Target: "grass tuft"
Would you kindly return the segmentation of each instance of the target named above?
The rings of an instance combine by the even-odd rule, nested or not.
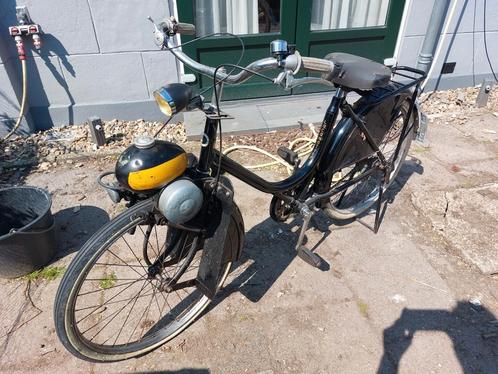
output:
[[[115,285],[117,278],[116,274],[113,272],[109,274],[105,274],[99,283],[100,288],[105,290],[106,289],[110,288]]]
[[[53,267],[49,266],[35,271],[26,275],[22,278],[29,281],[44,280],[52,281],[62,276],[66,270],[65,267]]]
[[[360,314],[364,317],[369,319],[368,306],[363,300],[359,299],[357,300],[357,304]]]

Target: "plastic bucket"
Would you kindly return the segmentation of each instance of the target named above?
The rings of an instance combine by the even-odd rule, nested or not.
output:
[[[36,187],[23,186],[0,189],[0,277],[7,278],[13,278],[25,275],[46,265],[54,257],[56,250],[55,229],[54,219],[50,210],[52,201],[49,192]]]

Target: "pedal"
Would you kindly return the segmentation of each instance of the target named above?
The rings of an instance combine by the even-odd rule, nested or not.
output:
[[[318,255],[314,253],[304,246],[300,246],[297,251],[298,256],[304,261],[310,265],[316,268],[320,268],[322,265],[322,259]]]
[[[298,154],[295,152],[285,147],[282,146],[278,148],[277,153],[280,157],[288,163],[293,166],[295,166],[298,161]]]

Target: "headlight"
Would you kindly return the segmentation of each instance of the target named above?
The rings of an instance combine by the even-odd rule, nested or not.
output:
[[[190,101],[192,96],[192,88],[186,84],[178,83],[173,83],[162,87],[159,89],[153,92],[154,97],[158,106],[162,113],[168,116],[172,116],[182,111],[186,108]]]

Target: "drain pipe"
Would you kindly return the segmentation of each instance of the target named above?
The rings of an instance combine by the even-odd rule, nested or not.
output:
[[[427,84],[429,80],[433,73],[434,69],[442,51],[446,39],[448,35],[449,28],[451,24],[454,17],[455,13],[459,0],[453,0],[453,3],[449,12],[449,14],[446,18],[446,20],[443,31],[433,58],[433,62],[428,72],[425,80],[421,86],[421,90],[424,91]]]
[[[434,4],[431,16],[424,40],[422,48],[417,61],[417,69],[423,70],[424,72],[428,73],[432,65],[434,57],[434,53],[437,47],[451,0],[437,0]]]

